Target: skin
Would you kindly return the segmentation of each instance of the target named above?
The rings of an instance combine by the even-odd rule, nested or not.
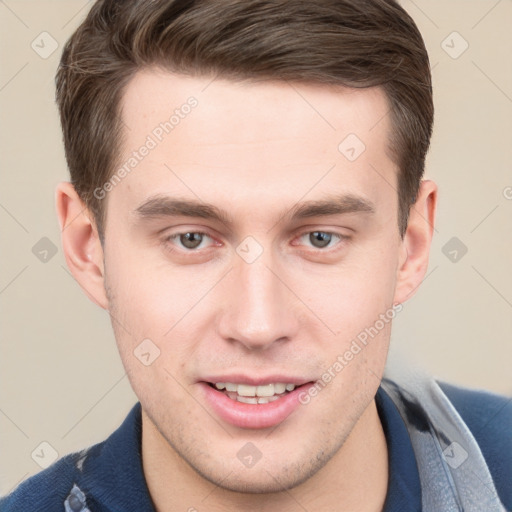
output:
[[[423,181],[403,240],[398,231],[397,167],[387,151],[390,128],[386,97],[379,88],[360,90],[278,82],[241,83],[220,79],[189,77],[149,69],[135,75],[123,95],[122,114],[126,126],[120,161],[125,162],[153,130],[192,95],[199,103],[108,195],[104,247],[100,243],[94,221],[69,183],[58,184],[56,200],[64,250],[70,270],[91,299],[109,312],[121,358],[143,409],[142,466],[157,511],[200,510],[288,511],[307,510],[381,511],[384,505],[388,481],[388,454],[374,399],[386,364],[391,324],[387,324],[307,405],[302,405],[277,427],[253,429],[235,427],[218,418],[203,398],[198,381],[211,374],[292,375],[315,381],[349,348],[353,339],[395,304],[403,303],[415,292],[426,272],[438,189],[432,181]],[[196,217],[142,216],[135,211],[149,198],[157,195],[204,201],[224,210],[232,224]],[[334,195],[357,196],[371,205],[374,210],[316,216],[291,222],[288,215],[297,204]],[[338,149],[338,145],[351,132],[365,142],[366,150],[352,163]],[[147,367],[133,355],[137,346],[148,337],[160,349],[160,356]],[[248,264],[235,250],[250,235],[264,251],[254,262]],[[256,465],[246,468],[236,453],[251,441],[263,455]],[[181,238],[168,236],[188,232],[207,232],[198,249],[188,249]],[[326,247],[316,245],[309,232],[335,233]]]

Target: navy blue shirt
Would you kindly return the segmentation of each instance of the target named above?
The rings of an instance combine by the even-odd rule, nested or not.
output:
[[[82,512],[84,501],[91,512],[155,512],[147,487],[142,467],[141,450],[141,406],[138,402],[132,409],[120,427],[103,442],[83,451],[65,456],[48,468],[23,482],[12,494],[0,500],[0,511],[5,512],[33,511],[56,512]],[[512,400],[486,392],[473,391],[446,384],[440,384],[474,435],[486,460],[500,498],[508,511],[512,511]],[[421,511],[421,488],[416,460],[406,427],[395,405],[383,389],[379,388],[376,397],[377,408],[387,441],[389,457],[389,480],[384,512],[410,512]],[[81,489],[69,498],[73,485]]]

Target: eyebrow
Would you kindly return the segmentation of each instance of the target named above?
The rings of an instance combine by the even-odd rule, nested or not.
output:
[[[233,225],[233,220],[227,212],[211,204],[196,200],[174,198],[169,196],[157,195],[149,198],[133,211],[140,220],[164,217],[174,217],[178,216],[202,218],[218,222],[228,226]],[[375,213],[375,207],[372,202],[362,197],[349,194],[342,195],[330,195],[325,198],[299,203],[281,213],[278,219],[289,218],[291,222],[312,217],[348,214],[353,213],[364,213],[371,214]]]

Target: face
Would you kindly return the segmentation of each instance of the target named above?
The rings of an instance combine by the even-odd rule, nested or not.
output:
[[[122,104],[125,135],[119,167],[127,166],[108,187],[104,253],[107,296],[118,347],[133,388],[142,405],[145,422],[151,422],[167,442],[166,448],[205,478],[226,489],[262,492],[292,487],[312,476],[336,454],[374,399],[386,361],[401,247],[397,221],[397,170],[386,149],[390,130],[385,96],[379,89],[353,90],[287,83],[244,83],[187,77],[147,70],[136,75],[127,88]],[[256,394],[274,397],[258,401]]]

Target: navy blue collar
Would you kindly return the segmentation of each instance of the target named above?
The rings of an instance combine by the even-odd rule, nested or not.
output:
[[[106,441],[94,446],[87,451],[86,458],[83,465],[83,477],[80,481],[80,487],[87,497],[87,502],[92,510],[102,510],[132,512],[156,512],[149,493],[143,471],[141,446],[142,434],[142,427],[141,406],[139,401],[133,407],[119,428],[110,435]]]
[[[375,398],[379,415],[387,441],[389,462],[389,479],[387,496],[383,512],[410,512],[421,511],[421,488],[418,467],[408,432],[399,412],[391,399],[380,386]]]
[[[155,512],[142,469],[141,440],[142,429],[141,406],[138,402],[132,409],[120,427],[104,442],[90,448],[84,463],[83,477],[80,481],[81,489],[98,509],[121,510],[125,512]],[[375,398],[379,415],[387,441],[389,457],[389,483],[384,512],[408,512],[421,511],[421,490],[418,471],[412,446],[404,423],[390,397],[380,387]]]

